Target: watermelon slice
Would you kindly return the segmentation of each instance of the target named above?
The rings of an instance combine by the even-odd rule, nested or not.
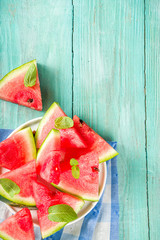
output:
[[[31,161],[32,162],[27,163],[19,168],[16,169],[5,173],[1,175],[0,176],[0,195],[5,198],[12,202],[17,204],[31,206],[35,206],[35,201],[33,195],[33,189],[32,185],[33,181],[37,177],[36,173],[35,160]],[[1,180],[4,179],[8,179],[12,181],[20,188],[20,191],[17,195],[15,192],[14,196],[13,196],[8,193],[8,189],[10,191],[12,188],[9,181],[9,185],[8,183],[5,183],[5,188],[1,186],[3,186],[3,181],[1,184]]]
[[[40,87],[39,79],[38,74],[38,69],[37,71],[36,82],[34,86],[30,87],[26,87],[24,84],[24,78],[26,73],[31,65],[31,64],[35,64],[35,65],[37,69],[36,60],[33,60],[15,69],[10,72],[0,80],[0,98],[4,100],[19,104],[19,105],[23,105],[30,108],[41,111],[42,109],[42,103]]]
[[[36,163],[37,173],[39,175],[47,181],[50,182],[54,179],[54,181],[57,185],[59,183],[60,171],[60,165],[59,163],[61,159],[61,155],[60,151],[54,151],[56,150],[60,150],[61,146],[60,136],[60,132],[58,130],[52,129],[38,151]]]
[[[72,207],[77,214],[82,207],[83,207],[84,203],[84,201],[78,198],[68,194],[61,192],[50,185],[49,186],[45,185],[41,182],[34,181],[33,186],[35,199],[38,210],[37,212],[41,230],[42,236],[44,238],[48,237],[62,228],[66,225],[66,222],[54,222],[49,220],[48,217],[48,208],[55,205],[62,204],[66,204]]]
[[[58,131],[52,130],[51,131],[43,143],[41,147],[38,152],[36,161],[37,173],[42,178],[61,190],[65,191],[82,198],[87,200],[96,201],[98,200],[99,186],[99,172],[93,169],[98,169],[99,165],[99,161],[97,153],[93,152],[89,152],[85,153],[84,150],[75,149],[63,151],[55,151],[59,149],[59,144],[60,134],[58,140]],[[80,172],[80,176],[79,179],[75,179],[72,175],[70,160],[72,157],[78,160]],[[57,143],[58,149],[56,146],[56,141]],[[80,155],[83,153],[85,155]]]
[[[54,129],[55,127],[55,119],[62,116],[67,116],[56,102],[54,102],[45,114],[39,124],[37,129],[35,137],[36,143],[37,148],[40,148],[41,145],[53,127]],[[61,129],[59,130],[61,135],[61,147],[64,148],[85,148],[86,146],[85,142],[83,140],[77,131],[74,127],[70,127],[72,128],[65,129]]]
[[[17,132],[7,139],[0,143],[0,166],[11,170],[15,169],[36,158],[36,148],[34,139],[31,128],[29,127],[27,128],[26,128]]]
[[[2,239],[11,240],[35,240],[34,234],[33,223],[31,215],[30,210],[26,208],[25,208],[21,210],[14,215],[10,216],[10,217],[0,224],[0,236]]]
[[[92,129],[83,121],[78,117],[75,115],[73,118],[75,127],[79,133],[85,140],[87,143],[89,148],[93,151],[97,152],[97,153],[99,157],[99,163],[104,162],[118,155],[118,152],[113,148],[101,137]]]
[[[51,184],[57,188],[65,192],[67,192],[88,201],[98,201],[99,199],[99,162],[98,155],[94,152],[89,152],[83,155],[79,155],[79,153],[77,154],[75,150],[74,152],[70,152],[66,153],[65,158],[60,160],[60,172],[59,183],[57,184],[52,181]],[[72,168],[70,164],[70,159],[73,158],[77,160],[78,162],[78,166],[80,171],[80,175],[78,179],[74,178],[72,174]]]

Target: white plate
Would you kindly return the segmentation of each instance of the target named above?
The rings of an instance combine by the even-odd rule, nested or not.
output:
[[[106,181],[107,173],[106,163],[104,162],[99,165],[99,171],[100,169],[99,176],[99,196],[101,197],[102,194],[105,186]],[[98,202],[95,202],[85,201],[85,203],[83,207],[79,212],[78,214],[78,218],[75,220],[67,224],[68,225],[75,223],[84,217],[94,208],[97,203]],[[18,131],[23,128],[27,127],[31,127],[32,130],[37,130],[37,127],[41,119],[41,117],[40,117],[29,121],[23,124],[13,131],[9,136],[9,137],[14,133]],[[38,225],[37,215],[36,210],[31,210],[31,212],[33,219],[34,224]],[[6,204],[9,209],[14,213],[20,210],[21,209],[16,207],[10,206]],[[3,168],[2,173],[5,171]]]

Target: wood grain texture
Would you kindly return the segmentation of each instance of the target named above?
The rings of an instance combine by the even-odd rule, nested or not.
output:
[[[78,115],[86,121],[105,138],[118,141],[118,150],[120,154],[118,158],[119,184],[120,212],[120,239],[124,239],[128,240],[133,239],[139,240],[148,239],[148,226],[147,205],[146,182],[146,165],[145,142],[145,106],[144,83],[144,5],[143,1],[137,0],[126,0],[115,1],[111,0],[91,1],[82,0],[80,1],[74,0],[74,35],[73,39],[74,59],[73,106],[74,114]]]
[[[65,110],[71,117],[72,111],[72,5],[70,1],[63,0],[59,1],[53,0],[26,1],[12,0],[4,1],[0,0],[0,5],[0,79],[8,72],[24,63],[36,58],[38,63],[38,68],[43,100],[43,111],[39,112],[28,108],[0,100],[0,128],[15,128],[24,122],[33,118],[38,117],[43,115],[53,101],[58,101]]]
[[[150,239],[159,240],[160,238],[160,176],[160,155],[159,151],[160,139],[160,131],[159,133],[160,125],[160,71],[160,26],[160,1],[156,0],[146,0],[145,25],[146,32],[145,37],[146,49],[145,47],[146,57],[146,108],[147,120],[146,124],[147,136],[147,149],[148,171],[148,185],[149,207],[150,231]]]

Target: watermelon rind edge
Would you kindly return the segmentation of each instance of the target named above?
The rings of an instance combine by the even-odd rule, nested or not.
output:
[[[57,227],[58,228],[52,227],[50,228],[46,231],[45,232],[41,232],[42,236],[43,239],[48,237],[52,235],[63,228],[67,223],[59,223]]]
[[[11,237],[5,233],[1,231],[0,232],[0,238],[2,238],[4,240],[13,240],[15,239]]]
[[[33,60],[32,60],[16,68],[12,70],[3,77],[0,81],[0,89],[7,81],[8,80],[12,79],[10,78],[16,76],[17,76],[22,69],[24,69],[24,67],[28,67],[29,69],[29,65],[32,63],[35,63],[35,65],[37,65],[36,62],[36,59],[35,59]]]
[[[31,127],[25,127],[27,128],[23,128],[14,133],[14,134],[18,133],[22,131],[26,131],[27,136],[28,146],[29,146],[31,151],[30,152],[30,156],[33,158],[30,160],[35,160],[37,155],[36,147],[34,138],[33,133]],[[13,135],[9,136],[12,137],[12,136]]]
[[[115,157],[119,154],[116,150],[112,149],[115,151],[111,151],[113,152],[109,154],[107,153],[106,152],[106,156],[103,157],[99,156],[99,163],[102,163],[107,161]]]
[[[53,113],[53,109],[60,106],[59,105],[57,102],[54,102],[49,108],[44,115],[39,123],[38,127],[36,131],[35,138],[36,146],[37,144],[37,140],[38,138],[42,128],[44,124],[47,120],[51,113],[52,114]]]
[[[99,156],[99,163],[102,163],[107,161],[115,157],[119,154],[116,150],[112,149],[111,153],[108,154],[108,151],[107,153],[102,155],[103,156]]]
[[[60,134],[59,130],[53,129],[51,129],[51,130],[43,142],[41,146],[38,150],[37,155],[36,162],[38,162],[39,154],[40,156],[41,151],[43,151],[43,147],[44,149],[48,141],[50,141],[50,137],[53,133],[53,135],[58,135],[56,136],[60,135]]]
[[[32,199],[33,200],[29,200],[29,197],[27,201],[26,199],[19,196],[16,196],[16,195],[12,198],[8,196],[10,195],[6,194],[5,189],[4,191],[1,185],[0,187],[0,195],[6,199],[14,203],[14,202],[18,204],[28,206],[35,207],[36,205],[35,201]]]
[[[29,143],[32,147],[32,150],[33,160],[37,159],[36,158],[37,153],[36,148],[35,142],[32,130],[29,126],[28,129],[29,127],[28,131],[29,139]]]
[[[53,183],[50,184],[52,185],[56,188],[61,191],[69,194],[79,198],[82,200],[95,202],[99,201],[99,198],[95,199],[91,198],[86,198],[79,195],[75,194],[72,193],[57,185]]]
[[[59,223],[59,224],[56,229],[55,227],[52,227],[46,231],[44,232],[42,232],[42,238],[45,238],[50,236],[61,229],[66,225],[68,224],[66,223]],[[77,208],[76,206],[75,211],[77,214],[84,205],[86,203],[81,199],[80,198],[81,202],[80,201],[78,205],[77,203]],[[54,228],[53,232],[52,230]]]

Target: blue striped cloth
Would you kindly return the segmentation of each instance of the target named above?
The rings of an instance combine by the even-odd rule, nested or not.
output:
[[[47,240],[105,240],[119,240],[119,209],[118,188],[118,184],[117,161],[117,157],[107,162],[107,181],[106,185],[105,190],[101,198],[93,210],[85,217],[81,220],[74,224],[67,226],[61,230],[46,239]],[[0,202],[0,221],[2,221],[12,214],[4,204]],[[4,140],[11,132],[11,130],[0,129],[0,141]],[[36,240],[41,240],[41,236],[39,227],[35,227],[35,232]],[[116,149],[116,142],[109,142],[110,145]]]

